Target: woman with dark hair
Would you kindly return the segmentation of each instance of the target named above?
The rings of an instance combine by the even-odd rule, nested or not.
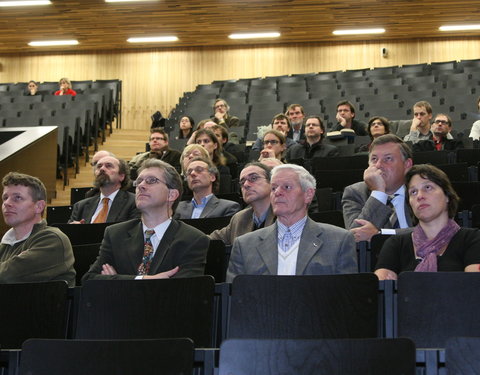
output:
[[[40,95],[38,91],[38,83],[32,80],[30,80],[27,85],[26,89],[23,95],[26,96],[31,96]]]
[[[222,144],[218,140],[216,136],[211,130],[207,129],[201,129],[196,131],[194,142],[203,146],[207,150],[209,154],[211,159],[217,168],[226,165],[226,161],[223,155],[223,151]]]
[[[376,267],[375,273],[380,280],[391,279],[395,280],[400,272],[409,271],[427,272],[450,271],[480,272],[480,233],[479,229],[460,228],[454,220],[457,211],[459,198],[445,173],[439,169],[429,164],[420,164],[412,167],[406,174],[406,181],[408,202],[418,223],[411,232],[393,236],[386,241],[380,252]]]
[[[177,139],[189,139],[191,136],[193,132],[193,128],[195,124],[195,123],[192,117],[188,116],[182,116],[179,122],[179,135],[178,133]]]
[[[382,135],[389,134],[390,132],[390,125],[388,120],[384,117],[379,116],[375,116],[370,119],[368,123],[367,130],[369,136],[371,140],[370,143],[362,145],[355,152],[368,152],[372,141],[376,138]]]

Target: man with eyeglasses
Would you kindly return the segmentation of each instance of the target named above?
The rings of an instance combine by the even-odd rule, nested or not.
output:
[[[309,116],[305,123],[305,130],[306,142],[303,144],[297,144],[288,149],[287,148],[286,157],[287,162],[298,159],[311,159],[315,157],[334,157],[339,156],[339,152],[336,146],[322,143],[325,133],[325,128],[322,119],[317,116]]]
[[[291,163],[275,167],[272,171],[270,199],[273,211],[277,218],[275,224],[259,230],[239,236],[234,242],[228,267],[226,281],[231,283],[237,275],[247,274],[254,275],[310,275],[352,273],[358,272],[355,244],[352,234],[342,228],[327,224],[315,222],[307,216],[309,205],[314,197],[316,184],[315,178],[303,167]]]
[[[240,122],[238,118],[229,114],[230,108],[228,104],[225,100],[218,98],[220,99],[216,99],[213,105],[214,117],[213,115],[212,120],[217,124],[227,128],[235,127],[239,126]]]
[[[242,193],[243,201],[249,206],[235,214],[231,219],[230,223],[225,227],[215,231],[210,234],[210,238],[216,240],[221,240],[227,245],[232,245],[235,239],[239,236],[268,226],[274,223],[275,219],[270,203],[270,176],[271,168],[259,162],[253,162],[246,165],[241,172],[239,181]]]
[[[134,184],[136,188],[135,198],[137,207],[141,213],[141,218],[122,223],[114,224],[106,228],[99,254],[95,262],[81,280],[96,279],[105,279],[109,280],[122,279],[157,279],[175,277],[190,277],[203,275],[209,243],[208,237],[198,230],[180,221],[172,219],[172,213],[182,193],[182,184],[181,177],[171,165],[156,159],[148,159],[139,171],[139,175]]]
[[[124,160],[116,158],[112,156],[105,156],[97,161],[94,167],[94,188],[98,189],[100,193],[89,198],[84,199],[74,204],[69,223],[74,224],[117,222],[129,220],[138,217],[139,213],[135,205],[135,195],[127,191],[130,183],[129,173],[127,164]]]
[[[232,201],[218,198],[213,194],[218,190],[219,182],[219,174],[218,170],[210,159],[200,158],[193,158],[186,171],[186,178],[188,186],[193,191],[193,197],[191,201],[181,201],[175,211],[174,219],[194,219],[231,216],[241,209],[239,203]]]
[[[452,120],[448,115],[444,114],[438,114],[435,118],[434,122],[431,128],[431,132],[432,136],[431,139],[419,141],[413,145],[413,151],[418,152],[427,151],[455,150],[459,148],[463,148],[463,142],[460,140],[456,140],[451,136],[452,126]]]
[[[297,143],[291,138],[289,136],[291,132],[291,128],[290,121],[288,117],[281,112],[273,117],[271,124],[271,129],[278,131],[284,134],[286,138],[285,144],[287,149]],[[254,150],[262,150],[264,147],[263,140],[263,136],[266,134],[264,133],[258,137],[251,149]]]
[[[131,179],[136,179],[138,170],[144,161],[152,158],[164,161],[171,165],[180,173],[181,170],[180,161],[181,152],[169,148],[169,142],[168,135],[162,128],[152,128],[150,131],[149,143],[150,151],[138,154],[129,161],[130,173]]]

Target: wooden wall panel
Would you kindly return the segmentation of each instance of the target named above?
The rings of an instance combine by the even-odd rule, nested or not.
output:
[[[123,83],[123,127],[131,129],[147,129],[150,124],[150,116],[159,109],[165,116],[173,108],[185,91],[193,91],[197,84],[207,84],[214,80],[271,76],[300,73],[368,68],[421,63],[480,58],[480,38],[464,38],[459,39],[392,41],[388,42],[328,43],[295,44],[282,46],[270,45],[246,48],[149,49],[140,51],[67,54],[10,55],[0,56],[0,82],[14,82],[32,79],[43,81],[55,81],[64,75],[73,80],[100,79],[121,79]],[[389,58],[381,58],[380,47],[386,47],[389,51]]]

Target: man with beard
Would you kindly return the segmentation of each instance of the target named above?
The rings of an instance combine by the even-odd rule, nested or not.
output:
[[[118,159],[112,156],[105,156],[96,163],[94,173],[95,177],[94,186],[100,190],[100,194],[90,198],[87,198],[75,203],[69,222],[71,224],[97,223],[112,222],[121,222],[139,217],[139,213],[135,205],[135,194],[126,191],[130,182],[127,163],[123,159]]]

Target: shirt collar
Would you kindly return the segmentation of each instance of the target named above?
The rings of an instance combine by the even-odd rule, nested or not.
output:
[[[201,199],[201,203],[199,204],[198,205],[195,199],[196,198],[192,198],[192,203],[194,208],[205,207],[206,205],[213,195],[214,194],[209,194]]]

